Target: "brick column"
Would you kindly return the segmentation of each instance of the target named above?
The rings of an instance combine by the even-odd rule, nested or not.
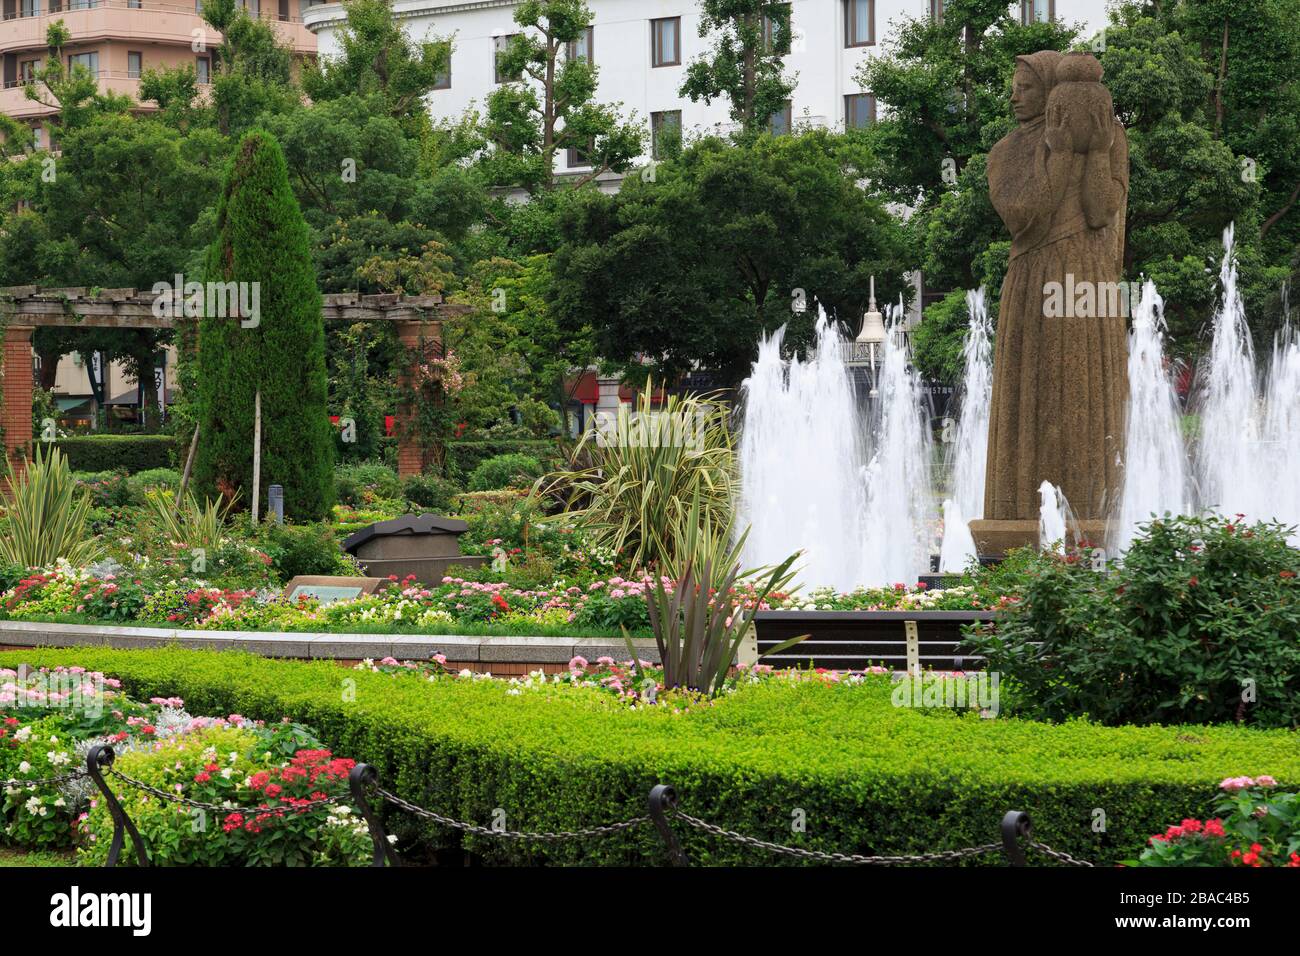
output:
[[[402,371],[400,382],[403,390],[412,388],[417,380],[415,366],[420,364],[422,347],[425,355],[432,355],[441,340],[441,327],[439,322],[415,320],[406,320],[398,323],[398,333],[399,339],[408,356],[409,366]],[[411,406],[404,402],[397,409],[396,421],[398,473],[400,477],[421,474],[434,458],[433,449],[422,445],[420,436],[412,433],[412,423],[415,413]]]
[[[5,452],[8,459],[14,463],[16,470],[22,470],[25,466],[33,435],[32,428],[33,361],[31,339],[34,330],[32,326],[10,325],[3,330],[3,413],[0,419],[4,429]]]

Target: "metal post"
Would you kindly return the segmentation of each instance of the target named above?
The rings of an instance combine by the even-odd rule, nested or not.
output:
[[[1029,815],[1023,811],[1010,810],[1004,815],[1001,825],[1001,832],[1004,850],[1009,861],[1012,866],[1021,867],[1027,866],[1027,862],[1022,848],[1019,841],[1023,838],[1028,841],[1031,834],[1031,823]]]
[[[373,842],[374,848],[372,867],[401,866],[400,860],[387,837],[380,821],[371,808],[366,792],[367,788],[376,784],[378,779],[377,771],[371,765],[359,763],[354,766],[349,775],[349,786],[353,800],[366,822]]]
[[[268,511],[273,518],[276,524],[282,525],[284,521],[284,501],[283,486],[278,484],[273,484],[268,487]]]
[[[915,620],[904,621],[906,646],[907,671],[910,676],[920,677],[922,672],[920,663],[918,626]]]
[[[688,861],[675,834],[669,825],[667,819],[667,812],[676,807],[676,793],[670,785],[658,784],[648,794],[648,810],[656,829],[667,847],[671,864],[675,866],[688,866]]]
[[[135,849],[138,864],[143,867],[151,865],[145,853],[141,836],[102,776],[101,769],[111,768],[115,758],[115,753],[110,745],[95,745],[87,752],[87,772],[104,797],[114,824],[113,835],[105,867],[115,867],[119,859],[126,833],[130,835]]]

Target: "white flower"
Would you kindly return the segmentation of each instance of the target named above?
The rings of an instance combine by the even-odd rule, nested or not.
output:
[[[61,796],[54,800],[53,806],[60,807],[66,807],[66,800]]]
[[[25,807],[28,813],[36,814],[41,807],[41,801],[39,797],[33,796],[26,802]]]
[[[23,774],[30,772],[31,768],[30,763],[26,761],[22,761],[18,768],[19,772]]]
[[[19,729],[14,735],[15,740],[23,742],[27,741],[31,735],[31,730],[30,726]]]

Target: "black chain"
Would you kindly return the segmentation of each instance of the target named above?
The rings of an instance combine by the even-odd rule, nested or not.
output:
[[[981,846],[923,854],[884,856],[869,856],[836,852],[826,852],[774,843],[732,831],[677,810],[673,814],[692,827],[740,844],[766,850],[774,853],[829,863],[844,863],[858,865],[884,865],[941,861],[953,861],[1002,850],[1001,844],[988,844]]]
[[[1048,856],[1070,865],[1091,868],[1096,865],[1088,861],[1076,859],[1064,851],[1059,851],[1039,842],[1030,840],[1028,845]]]
[[[508,839],[555,842],[605,836],[637,827],[650,821],[647,815],[612,824],[573,831],[542,831],[534,832],[499,830],[450,818],[407,801],[380,787],[375,790],[387,801],[398,807],[416,815],[459,830],[480,835]]]
[[[12,787],[17,788],[21,787],[34,788],[39,786],[54,785],[81,778],[87,775],[87,771],[83,767],[72,771],[50,777],[29,779],[11,779],[4,781],[0,781],[0,786],[7,788]]]
[[[228,805],[221,805],[192,799],[150,785],[130,777],[115,769],[110,769],[109,773],[127,784],[164,800],[215,813],[235,813],[256,814],[267,813],[278,816],[311,811],[317,808],[348,802],[349,798],[347,794],[339,795],[297,806],[289,805],[275,807]]]

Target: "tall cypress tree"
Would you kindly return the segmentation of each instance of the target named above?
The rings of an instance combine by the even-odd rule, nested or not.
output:
[[[307,227],[291,189],[282,150],[272,135],[256,129],[245,136],[229,165],[218,209],[217,237],[208,252],[206,283],[239,283],[248,301],[255,282],[259,310],[254,324],[251,317],[204,314],[199,325],[198,378],[200,437],[193,481],[201,494],[238,492],[242,507],[251,505],[256,394],[261,398],[261,498],[270,484],[283,485],[286,514],[301,521],[323,519],[333,502],[332,435],[328,418],[324,328]]]

